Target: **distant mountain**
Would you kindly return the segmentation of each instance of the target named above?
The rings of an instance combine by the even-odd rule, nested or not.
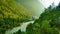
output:
[[[22,23],[24,21],[28,21],[28,20],[31,16],[31,15],[28,11],[27,9],[26,9],[20,4],[16,2],[14,1],[16,0],[0,0],[0,34],[4,34],[5,31],[12,28],[20,25],[20,23]]]
[[[31,12],[32,15],[35,16],[39,17],[39,16],[42,12],[44,8],[45,7],[41,4],[43,3],[39,3],[41,2],[37,0],[15,0],[22,5]]]

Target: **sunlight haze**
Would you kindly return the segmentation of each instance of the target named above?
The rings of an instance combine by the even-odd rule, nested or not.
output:
[[[60,1],[60,0],[39,0],[44,6],[45,8],[49,7],[54,1],[54,5],[57,6]]]

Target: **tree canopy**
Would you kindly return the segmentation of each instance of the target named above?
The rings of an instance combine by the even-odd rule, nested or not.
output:
[[[20,22],[21,23],[24,21],[28,21],[28,20],[31,16],[31,15],[28,11],[28,10],[24,8],[21,4],[18,3],[14,0],[0,0],[0,34],[4,34],[4,32],[8,30],[14,28],[12,27],[20,26]]]
[[[59,34],[60,30],[59,32],[60,20],[60,9],[59,4],[57,7],[51,8],[51,6],[44,11],[39,18],[40,19],[35,20],[34,24],[32,24],[28,25],[27,29],[26,34]]]

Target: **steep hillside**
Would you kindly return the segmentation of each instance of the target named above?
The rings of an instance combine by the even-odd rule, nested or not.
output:
[[[48,9],[45,9],[45,11],[41,14],[41,16],[39,17],[39,19],[35,20],[35,22],[33,24],[28,25],[27,30],[26,30],[25,34],[60,34],[59,32],[60,32],[60,4],[57,7],[54,7],[53,9],[51,5]],[[20,31],[15,34],[21,34],[21,33],[24,34],[25,33]],[[20,33],[19,33],[20,32]]]
[[[27,11],[29,10],[27,10],[21,5],[16,2],[14,1],[16,0],[0,0],[0,34],[4,34],[5,31],[12,28],[20,25],[20,23],[22,23],[24,21],[28,21],[28,20],[31,16],[29,12]]]
[[[60,4],[56,7],[52,8],[52,6],[51,6],[47,9],[45,9],[45,10],[41,15],[39,18],[40,19],[38,19],[33,23],[35,24],[30,24],[27,28],[27,34],[59,34],[60,26]]]
[[[36,15],[38,18],[43,11],[44,9],[44,5],[43,7],[42,2],[41,4],[39,0],[15,0],[22,5],[27,9],[30,10],[28,11],[32,13],[31,14],[35,17]]]

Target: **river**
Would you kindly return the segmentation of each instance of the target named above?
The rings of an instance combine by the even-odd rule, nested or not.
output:
[[[26,30],[27,24],[28,26],[31,22],[33,25],[34,21],[30,21],[28,22],[24,22],[20,25],[22,26],[14,27],[13,29],[6,31],[6,33],[4,34],[12,34],[18,32],[20,30],[25,32]]]

